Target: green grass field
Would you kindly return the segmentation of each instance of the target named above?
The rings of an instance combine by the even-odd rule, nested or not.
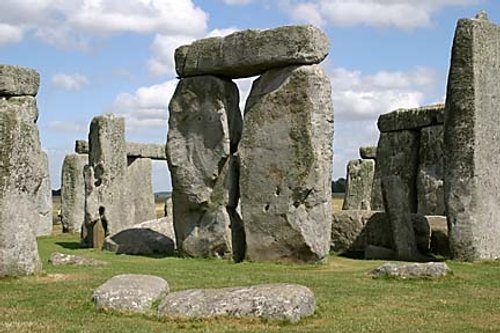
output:
[[[92,249],[78,249],[78,237],[73,234],[39,238],[39,249],[44,265],[44,274],[36,277],[10,278],[0,280],[0,332],[283,332],[500,332],[500,262],[493,262],[472,264],[448,262],[454,272],[453,276],[438,280],[404,281],[389,279],[374,280],[366,275],[367,271],[379,265],[382,261],[361,261],[332,256],[327,264],[317,265],[244,263],[238,264],[223,260],[163,258],[117,255]],[[295,325],[285,323],[251,319],[234,320],[226,319],[180,321],[160,321],[154,317],[108,313],[96,311],[91,300],[92,291],[112,276],[124,273],[152,274],[165,278],[173,291],[194,288],[223,287],[282,282],[303,284],[314,291],[317,301],[317,310],[315,315]],[[55,251],[92,257],[109,262],[105,267],[55,267],[47,264],[48,255]]]

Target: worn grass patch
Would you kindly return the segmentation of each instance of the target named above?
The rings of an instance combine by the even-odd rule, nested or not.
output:
[[[435,280],[416,280],[374,279],[365,274],[383,261],[363,261],[331,256],[327,264],[321,265],[243,263],[237,264],[224,260],[165,258],[117,255],[92,249],[79,249],[77,235],[60,235],[39,238],[39,248],[44,265],[44,274],[34,277],[0,279],[0,332],[219,332],[443,332],[498,332],[500,328],[500,262],[472,263],[447,262],[454,272],[452,277]],[[153,315],[136,315],[97,311],[91,301],[93,291],[112,276],[126,273],[150,274],[159,276],[167,280],[172,291],[194,288],[212,288],[250,285],[264,283],[298,283],[308,287],[316,294],[317,310],[313,316],[293,325],[289,323],[246,318],[240,319],[216,318],[208,320],[159,320]],[[57,252],[82,255],[109,262],[104,266],[89,267],[69,266],[53,266],[46,264],[50,253]]]

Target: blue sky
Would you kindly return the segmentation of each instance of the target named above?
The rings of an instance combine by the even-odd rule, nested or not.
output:
[[[486,10],[491,21],[500,23],[500,0],[211,0],[1,0],[0,5],[0,63],[32,67],[40,72],[42,81],[38,97],[40,116],[38,123],[43,147],[49,152],[52,187],[59,188],[62,158],[73,151],[74,140],[87,137],[88,126],[93,116],[112,111],[126,117],[128,141],[164,143],[166,139],[169,100],[177,83],[173,65],[173,51],[176,47],[207,36],[223,35],[240,29],[277,27],[281,25],[310,23],[320,26],[331,39],[331,51],[323,66],[332,81],[332,93],[335,112],[334,178],[345,176],[345,166],[348,160],[358,158],[358,146],[376,144],[379,135],[375,123],[379,115],[401,107],[413,107],[444,101],[451,43],[457,19],[474,16],[479,10]],[[165,162],[154,162],[154,188],[158,191],[172,188]],[[243,104],[253,79],[238,80]]]

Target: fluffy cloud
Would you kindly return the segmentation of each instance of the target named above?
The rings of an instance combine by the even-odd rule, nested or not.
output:
[[[281,6],[295,21],[323,25],[327,22],[336,26],[347,26],[364,25],[380,27],[389,26],[405,29],[411,29],[428,26],[432,23],[432,15],[446,6],[454,6],[476,4],[478,0],[421,0],[417,1],[409,0],[309,0],[305,1],[301,0],[281,0]]]
[[[85,86],[89,84],[88,78],[84,75],[78,73],[74,74],[56,73],[52,78],[52,83],[54,86],[64,90],[71,91],[77,91],[81,89]]]
[[[2,23],[0,23],[0,45],[4,44],[15,43],[19,42],[22,40],[23,36],[23,31],[21,27],[11,25]]]
[[[163,83],[137,89],[134,93],[122,93],[117,96],[112,107],[112,111],[124,115],[126,119],[127,130],[132,132],[137,131],[142,131],[153,128],[160,129],[166,129],[166,123],[168,116],[168,105],[177,85],[177,80],[170,80]]]
[[[15,41],[21,40],[24,32],[31,31],[39,38],[49,43],[59,46],[85,49],[94,38],[103,38],[112,34],[128,32],[137,33],[158,33],[171,36],[180,35],[190,35],[195,36],[202,35],[207,28],[208,15],[190,0],[78,0],[70,1],[56,0],[52,1],[48,0],[3,0],[0,15],[0,42],[3,35],[2,31],[8,28],[15,31],[17,35]]]

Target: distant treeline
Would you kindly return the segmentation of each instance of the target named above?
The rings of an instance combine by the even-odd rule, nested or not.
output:
[[[346,188],[346,179],[341,177],[334,181],[332,181],[332,193],[344,193]]]

